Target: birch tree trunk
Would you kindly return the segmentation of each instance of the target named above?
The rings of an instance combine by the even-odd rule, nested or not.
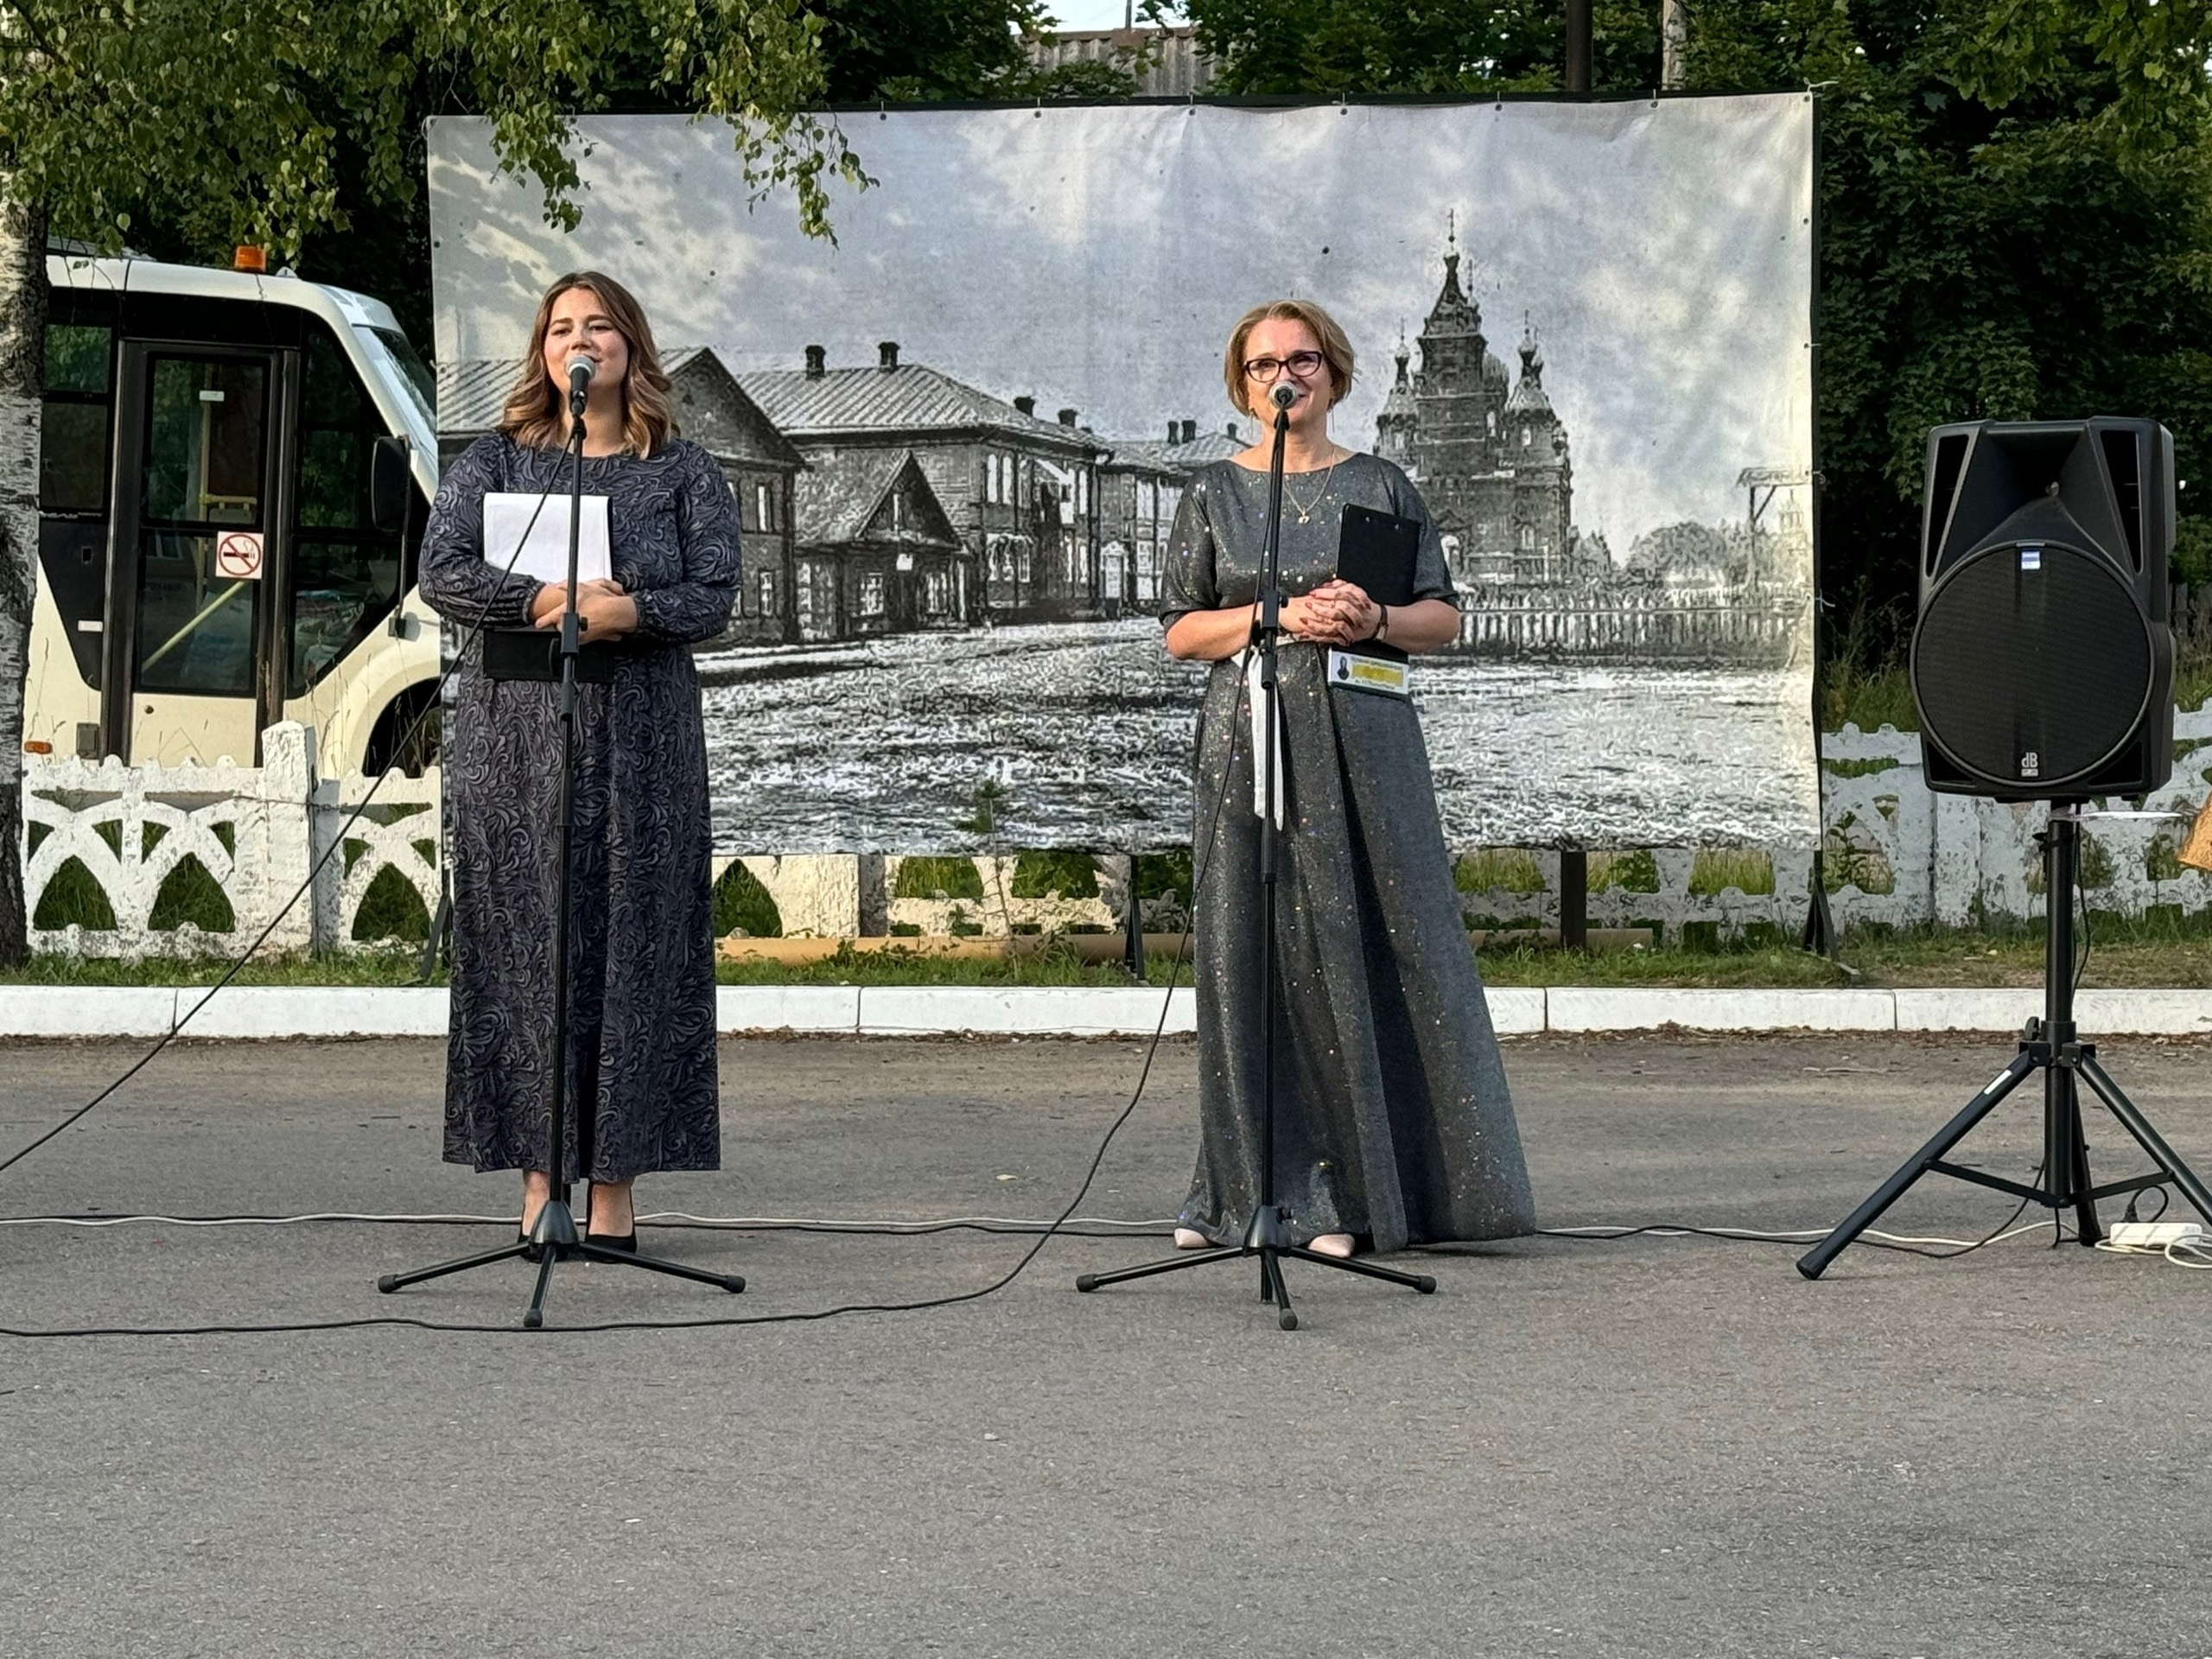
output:
[[[24,698],[37,571],[40,525],[38,499],[44,334],[48,302],[44,255],[45,212],[14,200],[0,178],[0,967],[18,964],[27,955],[27,920],[23,880],[23,759]]]

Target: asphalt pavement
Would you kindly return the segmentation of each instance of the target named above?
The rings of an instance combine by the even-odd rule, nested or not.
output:
[[[0,1225],[0,1324],[18,1327],[306,1321],[406,1313],[496,1333],[386,1328],[238,1336],[0,1339],[0,1653],[10,1656],[2212,1656],[2202,1471],[2212,1463],[2212,1274],[2023,1236],[1951,1262],[1854,1248],[1815,1285],[1793,1270],[1797,1247],[1700,1238],[1535,1239],[1420,1255],[1433,1298],[1292,1265],[1301,1330],[1281,1332],[1243,1264],[1077,1295],[1074,1274],[1156,1255],[1162,1239],[1057,1240],[1004,1292],[949,1308],[731,1328],[581,1333],[580,1322],[779,1314],[975,1291],[1010,1268],[1029,1240],[967,1230],[895,1237],[645,1228],[645,1245],[752,1281],[742,1297],[602,1267],[561,1266],[543,1333],[515,1332],[531,1270],[517,1262],[380,1297],[376,1275],[496,1243],[498,1227],[325,1222],[277,1227]],[[2000,1067],[2007,1046],[1974,1038],[1516,1041],[1507,1055],[1544,1224],[1830,1225]],[[1056,1214],[1137,1080],[1140,1044],[819,1039],[724,1045],[725,1172],[641,1182],[639,1206],[725,1216],[893,1220]],[[79,1125],[0,1177],[0,1216],[511,1211],[513,1184],[441,1164],[442,1044],[180,1044]],[[1194,1051],[1173,1042],[1084,1211],[1140,1220],[1173,1212],[1194,1151]],[[136,1045],[0,1045],[0,1156],[51,1125],[142,1052]],[[2107,1065],[2182,1151],[2212,1173],[2212,1047],[2142,1040],[2108,1046]],[[1885,1224],[1909,1233],[1978,1237],[2012,1208],[1993,1192],[1929,1181]],[[1961,1155],[2019,1179],[2037,1161],[2041,1110],[2025,1098],[2003,1108]],[[2141,1166],[2101,1114],[2090,1131],[2100,1179]]]

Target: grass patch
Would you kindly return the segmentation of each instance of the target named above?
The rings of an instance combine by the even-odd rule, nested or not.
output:
[[[1898,768],[1901,763],[1893,758],[1880,757],[1870,760],[1822,760],[1823,769],[1832,775],[1840,778],[1852,779],[1878,774]]]
[[[1588,954],[1527,946],[1485,950],[1478,958],[1486,980],[1497,986],[1621,986],[1732,988],[1910,987],[2033,987],[2042,983],[2044,944],[2039,922],[1967,930],[1864,928],[1847,935],[1840,954],[1856,976],[1775,934],[1710,944]],[[1116,963],[1085,963],[1069,950],[1048,950],[1019,960],[950,960],[899,950],[840,954],[805,965],[742,961],[717,963],[719,982],[734,985],[1043,985],[1125,987],[1130,982]],[[2089,987],[2203,987],[2212,973],[2212,917],[2189,917],[2171,909],[2133,919],[2093,912],[2088,930],[2093,947],[2083,983]],[[393,948],[257,960],[242,969],[237,982],[255,985],[402,986],[414,982],[419,958],[414,950]],[[76,958],[49,952],[0,977],[0,983],[143,986],[211,984],[229,965],[222,957],[131,962]],[[1166,985],[1171,965],[1163,956],[1147,955],[1147,982]],[[1192,969],[1185,963],[1176,982],[1189,984]],[[442,967],[431,983],[446,983]]]
[[[1588,890],[1593,893],[1617,888],[1625,893],[1658,893],[1661,885],[1656,858],[1647,849],[1590,854],[1588,867]]]
[[[236,927],[235,915],[226,894],[195,855],[188,854],[174,866],[157,893],[147,925],[151,931],[171,931],[188,922],[206,933],[228,933]]]
[[[58,953],[39,953],[16,969],[0,972],[0,983],[88,986],[187,986],[212,984],[222,978],[231,960],[219,956],[129,961],[108,958],[79,958]],[[391,987],[413,983],[419,967],[419,951],[396,946],[343,953],[280,955],[257,959],[242,968],[233,983],[246,985]],[[447,983],[443,962],[429,983]]]
[[[1886,724],[1904,732],[1918,730],[1918,713],[1904,663],[1891,659],[1869,667],[1847,659],[1829,662],[1824,668],[1821,703],[1824,729],[1838,731],[1847,723],[1857,726],[1862,732],[1875,732]]]
[[[1774,873],[1770,856],[1754,849],[1701,849],[1696,853],[1688,885],[1689,893],[1710,897],[1733,887],[1746,895],[1770,894],[1774,891]]]
[[[982,900],[984,894],[981,874],[972,858],[954,856],[909,856],[899,861],[890,897],[899,899]]]
[[[1584,954],[1540,946],[1480,952],[1479,964],[1485,981],[1498,987],[1583,986],[1754,988],[1830,987],[1853,983],[1850,976],[1821,957],[1770,944],[1705,950],[1679,947]]]
[[[730,985],[994,985],[1127,987],[1131,982],[1118,963],[1087,963],[1070,950],[1048,945],[1033,955],[1002,960],[943,958],[894,948],[861,952],[847,950],[810,963],[783,963],[752,959],[718,962],[717,982]],[[1166,957],[1147,954],[1147,982],[1162,986],[1168,984],[1171,964]],[[1176,978],[1177,983],[1190,984],[1192,969],[1187,961]]]
[[[2184,645],[2177,657],[2175,676],[2176,706],[2185,712],[2197,710],[2212,700],[2212,647],[2191,643]]]
[[[1543,893],[1548,886],[1532,853],[1522,848],[1484,848],[1460,855],[1454,862],[1453,880],[1458,892],[1478,893],[1500,891],[1522,894]]]
[[[430,918],[419,892],[396,868],[388,864],[372,880],[357,912],[351,937],[357,942],[391,940],[419,944],[427,939]]]
[[[1192,880],[1192,854],[1187,848],[1161,853],[1141,855],[1135,858],[1135,882],[1139,899],[1173,898],[1186,906],[1190,902]]]
[[[741,860],[733,860],[718,879],[712,893],[712,925],[716,938],[739,933],[750,938],[781,938],[783,930],[779,910],[772,895]]]
[[[113,930],[117,924],[111,903],[103,887],[79,859],[71,856],[56,869],[41,893],[31,924],[36,929],[57,931],[73,925],[90,930]]]
[[[1091,855],[1084,852],[1033,850],[1020,854],[1008,890],[1010,897],[1022,899],[1048,899],[1056,893],[1065,899],[1097,897],[1096,866]]]

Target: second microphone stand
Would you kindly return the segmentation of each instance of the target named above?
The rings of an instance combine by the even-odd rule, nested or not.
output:
[[[499,1249],[415,1271],[380,1276],[377,1288],[388,1294],[406,1286],[525,1255],[537,1262],[534,1291],[521,1323],[528,1329],[542,1327],[543,1304],[556,1265],[560,1260],[579,1258],[696,1281],[735,1294],[745,1289],[745,1280],[596,1243],[577,1229],[570,1203],[571,1185],[566,1177],[570,880],[574,830],[574,779],[581,639],[577,601],[586,393],[573,386],[569,400],[572,421],[567,583],[559,636],[559,710],[562,734],[558,801],[558,858],[554,876],[553,1025],[549,1069],[550,1079],[549,1169],[551,1173],[550,1192],[527,1237]],[[588,1113],[578,1121],[578,1168],[588,1169],[591,1157],[591,1124]]]
[[[1433,1294],[1435,1279],[1320,1252],[1290,1243],[1289,1218],[1276,1200],[1274,1187],[1277,1007],[1281,994],[1277,944],[1277,897],[1280,833],[1276,812],[1280,730],[1277,644],[1281,630],[1280,542],[1285,444],[1288,428],[1288,403],[1275,397],[1263,569],[1250,646],[1258,653],[1263,708],[1256,711],[1263,734],[1253,760],[1261,772],[1260,880],[1264,942],[1259,977],[1262,1013],[1259,1195],[1253,1216],[1241,1245],[1186,1252],[1162,1261],[1077,1277],[1075,1288],[1086,1293],[1107,1285],[1209,1265],[1217,1262],[1257,1257],[1260,1271],[1260,1300],[1277,1306],[1281,1330],[1298,1328],[1281,1268],[1286,1257]]]

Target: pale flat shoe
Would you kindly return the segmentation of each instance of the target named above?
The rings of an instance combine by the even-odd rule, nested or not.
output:
[[[1309,1242],[1307,1248],[1319,1254],[1342,1259],[1352,1256],[1355,1251],[1354,1236],[1344,1233],[1334,1233],[1317,1236]]]
[[[1174,1230],[1173,1243],[1178,1249],[1193,1250],[1212,1248],[1211,1241],[1202,1233],[1193,1229],[1178,1226]]]

